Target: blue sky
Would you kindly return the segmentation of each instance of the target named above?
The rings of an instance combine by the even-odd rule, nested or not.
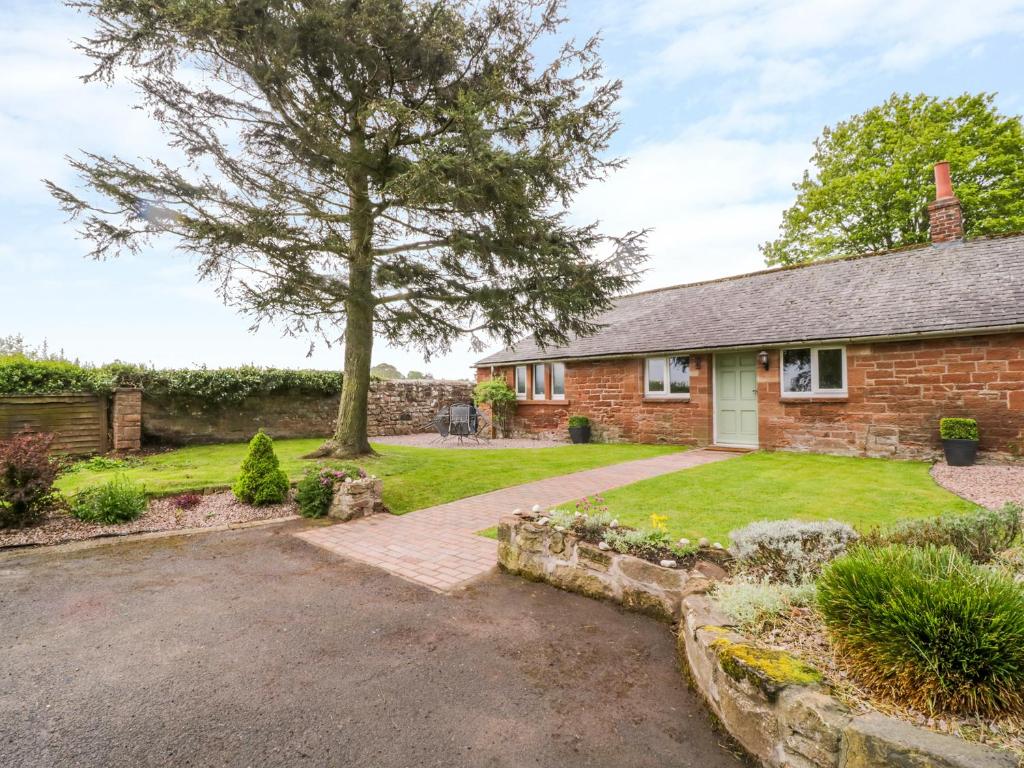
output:
[[[578,35],[602,28],[609,75],[623,79],[622,126],[613,150],[630,161],[625,169],[580,195],[574,213],[580,220],[600,219],[608,232],[653,227],[645,289],[761,269],[757,244],[773,237],[820,129],[883,100],[895,90],[945,96],[980,90],[997,92],[1000,110],[1015,115],[1024,111],[1024,0],[986,0],[968,5],[950,0],[702,0],[570,1],[570,31]],[[131,156],[164,154],[162,138],[143,113],[131,109],[132,92],[124,87],[84,86],[76,79],[88,65],[70,44],[89,30],[85,19],[55,3],[0,1],[0,180],[0,335],[19,333],[86,361],[125,360],[167,366],[256,364],[340,368],[341,350],[319,348],[308,358],[309,339],[285,338],[272,327],[250,334],[247,320],[219,303],[211,286],[197,283],[189,260],[164,248],[105,264],[83,259],[86,248],[43,189],[41,177],[72,183],[61,157],[80,149]],[[482,356],[460,343],[449,355],[424,362],[417,352],[387,348],[379,341],[374,360],[448,376],[467,376],[469,363]]]

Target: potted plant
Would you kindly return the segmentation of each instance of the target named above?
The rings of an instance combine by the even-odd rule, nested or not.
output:
[[[589,443],[591,436],[591,427],[589,418],[584,416],[570,416],[568,420],[568,429],[572,443],[576,444]]]
[[[951,466],[971,466],[976,459],[979,434],[976,420],[969,418],[941,418],[940,423],[940,435],[942,440],[946,462]]]

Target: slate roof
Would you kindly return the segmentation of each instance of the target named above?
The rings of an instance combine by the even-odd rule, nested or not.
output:
[[[595,333],[564,346],[542,349],[531,336],[477,362],[477,366],[527,361],[638,354],[861,338],[950,333],[1003,326],[1024,325],[1024,234],[924,246],[874,255],[846,258],[625,295],[596,320],[603,326]]]

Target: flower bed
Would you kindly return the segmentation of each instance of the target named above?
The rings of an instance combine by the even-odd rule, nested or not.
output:
[[[856,766],[881,764],[954,766],[1015,765],[1024,755],[1024,713],[1020,708],[1021,607],[1022,550],[1006,549],[1018,541],[1020,508],[1012,507],[905,522],[887,530],[869,532],[858,540],[836,528],[826,547],[814,545],[823,532],[796,522],[762,523],[734,534],[734,541],[755,540],[758,546],[737,546],[734,578],[719,583],[710,598],[686,599],[679,643],[696,683],[729,730],[748,749],[769,765]],[[809,677],[801,681],[787,674],[795,664]],[[808,744],[829,745],[824,753]]]
[[[812,768],[866,768],[870,766],[893,765],[944,768],[1014,768],[1018,760],[1008,752],[928,730],[878,712],[854,710],[829,693],[823,674],[800,658],[784,650],[764,648],[764,644],[736,632],[728,619],[705,594],[685,597],[679,635],[680,656],[689,671],[690,678],[729,733],[765,766]]]
[[[21,528],[0,529],[0,549],[27,546],[49,545],[94,538],[160,531],[167,531],[214,527],[274,519],[289,518],[295,514],[295,504],[290,501],[280,504],[255,507],[239,502],[229,491],[199,495],[198,503],[189,503],[184,509],[175,503],[176,497],[151,500],[145,513],[130,522],[112,525],[84,522],[59,509],[50,510],[37,525]]]

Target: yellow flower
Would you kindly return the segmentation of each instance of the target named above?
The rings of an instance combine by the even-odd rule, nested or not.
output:
[[[668,515],[663,515],[651,514],[650,517],[651,527],[655,530],[667,531],[667,527],[665,523],[668,519]]]

